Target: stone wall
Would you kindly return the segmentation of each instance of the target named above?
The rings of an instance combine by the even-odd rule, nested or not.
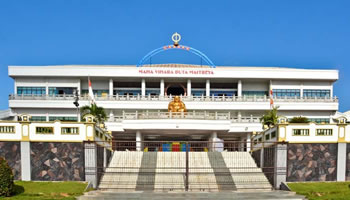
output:
[[[65,143],[33,142],[31,145],[31,180],[50,181],[85,181],[84,162],[84,147],[83,143]]]
[[[300,181],[337,181],[337,144],[288,144],[287,174],[287,181],[291,182]]]
[[[350,181],[350,143],[347,144],[346,157],[346,181]]]
[[[21,178],[21,163],[20,142],[0,142],[0,156],[5,158],[11,168],[14,175],[15,180],[20,180]]]

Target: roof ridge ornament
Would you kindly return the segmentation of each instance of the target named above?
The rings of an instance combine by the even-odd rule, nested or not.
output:
[[[216,67],[214,64],[205,54],[198,50],[194,48],[187,46],[183,45],[179,45],[179,41],[181,40],[181,36],[179,33],[175,32],[172,36],[171,38],[174,43],[171,45],[166,45],[153,50],[147,54],[141,59],[137,65],[137,67],[142,67],[148,59],[150,61],[150,65],[152,65],[151,58],[155,55],[161,52],[174,49],[180,50],[184,50],[194,54],[201,58],[201,66],[202,64],[202,60],[208,64],[211,68],[215,68]]]
[[[181,35],[179,33],[175,32],[172,36],[172,41],[174,42],[174,46],[178,46],[179,44],[180,39],[181,41]]]

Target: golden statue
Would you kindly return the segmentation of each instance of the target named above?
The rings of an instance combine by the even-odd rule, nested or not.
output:
[[[181,101],[179,96],[175,96],[173,101],[170,102],[168,106],[168,112],[187,112],[185,105],[182,101]]]

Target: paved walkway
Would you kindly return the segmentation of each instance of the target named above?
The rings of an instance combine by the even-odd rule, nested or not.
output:
[[[114,199],[121,200],[156,200],[165,200],[163,199],[172,200],[229,200],[233,199],[252,200],[301,200],[307,199],[304,197],[296,194],[292,192],[282,191],[275,191],[261,192],[257,191],[249,192],[190,192],[164,192],[160,193],[154,192],[131,192],[127,193],[123,192],[103,191],[92,191],[78,198],[78,200],[90,200],[94,199],[99,200],[110,200]]]

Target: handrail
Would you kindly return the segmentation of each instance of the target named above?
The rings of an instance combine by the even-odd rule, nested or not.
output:
[[[111,116],[108,120],[110,122],[120,122],[124,120],[137,120],[160,119],[187,119],[192,120],[190,119],[199,120],[228,120],[234,123],[260,123],[260,121],[259,117],[255,117],[251,116],[247,117],[240,117],[232,116],[230,112],[211,112],[203,111],[199,112],[197,111],[189,112],[183,113],[185,112],[148,112],[150,111],[140,112],[136,111],[134,112],[125,112],[124,111],[122,115]]]
[[[181,96],[182,101],[211,102],[269,102],[271,97],[264,95],[266,96]],[[138,95],[120,95],[111,95],[95,96],[95,101],[170,101],[174,98],[170,95],[168,96],[154,95],[148,95],[144,96]],[[74,100],[74,95],[23,95],[11,94],[9,96],[9,100]],[[278,97],[274,96],[273,98],[275,102],[339,102],[337,97],[289,97],[286,96],[282,97]],[[82,95],[78,98],[81,100],[89,100],[89,95]]]

